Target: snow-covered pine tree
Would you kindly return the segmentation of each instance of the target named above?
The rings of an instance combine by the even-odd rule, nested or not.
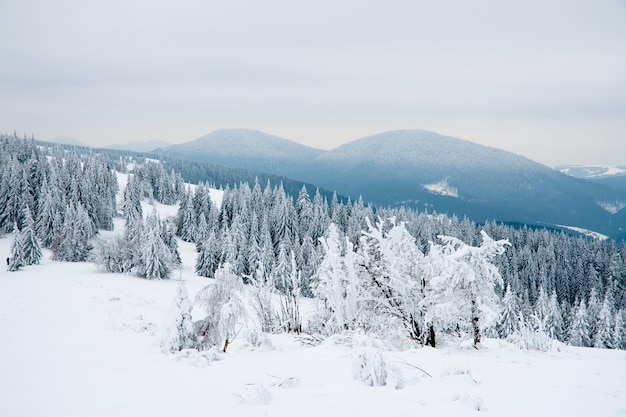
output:
[[[519,327],[520,322],[519,315],[521,311],[520,305],[520,301],[516,295],[512,292],[509,284],[506,288],[502,303],[502,310],[498,326],[500,332],[500,336],[504,338],[515,333],[516,331],[520,330]]]
[[[197,218],[193,202],[193,194],[191,190],[188,190],[181,198],[181,200],[178,215],[178,234],[181,238],[183,240],[187,242],[193,242],[196,240],[196,236],[198,232],[197,227]]]
[[[142,254],[140,272],[141,276],[150,279],[157,279],[168,278],[172,267],[172,256],[169,249],[165,244],[161,236],[161,222],[155,209],[146,219],[146,234]]]
[[[53,246],[54,255],[54,259],[61,261],[80,262],[86,261],[92,248],[91,239],[95,236],[96,232],[95,227],[82,205],[75,206],[70,203],[65,215],[58,244]]]
[[[551,337],[560,341],[565,341],[565,327],[559,303],[558,303],[556,291],[553,291],[548,302],[547,313],[543,320],[543,330]]]
[[[534,305],[534,316],[539,320],[540,320],[542,324],[545,324],[545,319],[548,315],[549,303],[549,299],[543,286],[540,286],[539,293],[536,301]]]
[[[172,268],[180,268],[182,265],[182,261],[179,250],[178,244],[175,238],[172,226],[169,221],[162,222],[161,233],[161,237],[164,243],[170,252],[172,263]]]
[[[593,346],[597,348],[613,348],[614,319],[613,304],[613,298],[609,289],[606,294],[599,315],[597,323],[597,330],[593,342]]]
[[[40,192],[40,196],[36,222],[35,225],[36,235],[45,247],[50,247],[54,233],[53,227],[58,205],[60,204],[58,190],[48,183],[47,177],[44,177],[44,181]]]
[[[41,247],[34,231],[34,222],[29,208],[26,205],[23,209],[24,224],[21,233],[21,244],[23,252],[23,258],[25,265],[31,265],[38,264],[43,256]]]
[[[179,280],[177,288],[176,297],[172,306],[161,327],[157,336],[157,340],[159,345],[163,351],[173,353],[186,349],[195,348],[197,344],[197,339],[191,315],[192,305],[189,299],[184,280]]]
[[[200,251],[197,258],[195,268],[197,274],[206,277],[213,278],[216,270],[217,270],[220,263],[221,252],[219,242],[213,231],[211,231],[206,241],[201,243],[200,244]]]
[[[328,230],[328,237],[319,239],[325,253],[315,277],[313,291],[316,297],[322,301],[323,306],[319,309],[325,319],[323,323],[323,330],[328,334],[338,333],[344,330],[354,330],[359,320],[359,313],[360,283],[355,270],[353,262],[355,255],[351,244],[347,245],[346,252],[342,255],[342,245],[339,228],[332,222]]]
[[[22,235],[15,223],[14,230],[14,238],[11,247],[11,251],[8,263],[8,271],[17,271],[22,268],[25,264],[24,257],[24,252],[22,244]]]
[[[569,345],[586,347],[590,346],[589,325],[587,308],[584,299],[581,299],[577,309],[575,311],[575,315],[570,328],[569,340]]]
[[[19,228],[21,225],[19,220],[23,196],[25,189],[25,176],[23,167],[19,162],[15,155],[12,155],[2,172],[0,184],[0,228],[6,231],[10,231],[14,224],[17,222]]]
[[[136,175],[129,175],[127,185],[123,195],[123,203],[122,208],[125,225],[127,229],[127,233],[131,231],[133,225],[143,220],[143,213],[141,205],[141,198],[142,194],[140,181]]]
[[[589,296],[587,307],[589,330],[589,338],[592,345],[595,339],[598,328],[598,321],[602,304],[599,297],[598,291],[596,287],[592,287]],[[593,276],[596,281],[597,279],[597,273],[591,264],[588,269],[592,272],[589,273],[588,279]]]
[[[271,277],[272,281],[278,290],[284,293],[290,289],[285,286],[290,284],[289,277],[291,273],[291,265],[289,257],[290,252],[285,243],[281,243],[279,246],[278,256],[277,257],[273,268]]]

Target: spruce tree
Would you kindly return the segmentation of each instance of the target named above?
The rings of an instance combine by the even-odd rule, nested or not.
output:
[[[15,224],[14,229],[14,239],[11,246],[11,251],[9,260],[8,265],[8,271],[17,271],[22,268],[25,264],[24,257],[24,252],[22,244],[22,237],[21,233]]]
[[[505,291],[505,294],[502,301],[503,306],[498,327],[502,337],[506,337],[513,334],[519,330],[519,324],[520,302],[518,298],[511,290],[510,284],[508,284]]]
[[[544,331],[551,337],[561,341],[564,341],[564,330],[565,328],[562,313],[557,298],[556,291],[553,291],[548,303],[546,316],[544,317],[543,326]]]
[[[216,270],[217,270],[220,262],[220,254],[219,243],[214,232],[210,232],[209,236],[205,241],[200,244],[200,251],[198,255],[195,267],[195,270],[198,275],[206,277],[213,278]]]
[[[590,346],[589,323],[589,319],[586,304],[582,298],[576,311],[575,316],[571,325],[569,337],[568,342],[569,340],[570,345],[577,346],[586,347]]]
[[[597,323],[597,330],[593,341],[594,347],[601,348],[612,348],[613,344],[614,322],[613,323],[614,316],[612,302],[613,301],[609,291],[608,290],[600,311]]]
[[[41,247],[33,229],[34,229],[34,222],[29,209],[27,205],[24,209],[24,226],[21,232],[21,245],[23,249],[23,257],[25,265],[30,265],[39,264],[42,257]]]
[[[594,286],[590,292],[589,296],[589,300],[587,306],[589,329],[589,336],[592,344],[595,339],[596,334],[598,329],[598,323],[600,311],[602,307],[602,303],[599,298],[598,291]],[[588,269],[593,272],[596,276],[597,274],[591,264]]]
[[[179,280],[176,297],[172,306],[157,336],[159,345],[164,352],[175,353],[184,349],[189,349],[197,346],[197,339],[191,315],[192,305],[189,299],[184,280]]]
[[[171,254],[169,249],[163,241],[160,230],[161,227],[157,212],[153,211],[146,219],[146,226],[145,230],[146,234],[145,241],[142,246],[142,254],[140,270],[141,275],[148,279],[161,279],[168,278],[171,272],[172,262]]]

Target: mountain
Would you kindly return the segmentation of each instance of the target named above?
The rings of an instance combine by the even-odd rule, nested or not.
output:
[[[163,149],[157,150],[166,154],[187,158],[193,160],[206,161],[234,168],[244,168],[279,175],[278,172],[295,172],[302,163],[307,163],[321,155],[324,151],[301,145],[289,140],[254,130],[242,129],[229,129],[216,131],[191,142],[167,147]]]
[[[620,165],[561,165],[554,168],[568,175],[580,178],[587,179],[606,178],[620,176],[626,176],[626,164]]]
[[[171,143],[164,141],[156,139],[151,139],[153,140],[131,142],[123,144],[115,144],[105,147],[108,149],[113,149],[130,151],[135,152],[149,152],[161,148],[166,147],[171,145]]]
[[[616,210],[626,198],[613,187],[569,176],[548,167],[512,153],[423,130],[404,130],[381,133],[351,142],[329,151],[319,150],[300,145],[285,139],[250,130],[227,130],[215,132],[187,144],[171,146],[160,151],[166,154],[187,157],[233,167],[242,167],[304,181],[355,198],[359,196],[378,206],[405,206],[461,216],[467,216],[476,221],[495,220],[530,224],[574,226],[596,231],[611,236],[622,236],[626,228],[625,209]]]

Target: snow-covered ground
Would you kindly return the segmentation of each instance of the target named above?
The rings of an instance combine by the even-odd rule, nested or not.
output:
[[[174,280],[152,281],[125,275],[100,273],[91,263],[58,263],[51,260],[48,251],[41,266],[29,266],[18,272],[0,270],[0,416],[389,416],[463,416],[474,415],[499,416],[626,416],[626,352],[562,346],[548,353],[524,352],[502,341],[486,340],[482,349],[476,350],[468,346],[451,346],[382,352],[386,362],[398,370],[404,382],[404,388],[366,386],[352,377],[353,352],[348,338],[334,337],[316,346],[306,346],[290,335],[270,335],[271,346],[253,347],[240,338],[234,341],[226,354],[178,356],[163,354],[154,343],[154,334],[173,302],[177,284]],[[180,242],[184,268],[173,275],[185,278],[191,297],[210,280],[193,274],[194,245]],[[12,236],[7,235],[0,239],[0,254],[8,255]]]
[[[586,236],[599,240],[607,240],[609,237],[606,235],[597,232],[582,228],[573,226],[559,225],[555,225],[557,226],[566,229],[568,229]]]
[[[448,183],[447,179],[443,179],[436,183],[424,185],[424,188],[431,193],[440,195],[445,196],[454,197],[458,197],[458,189]]]

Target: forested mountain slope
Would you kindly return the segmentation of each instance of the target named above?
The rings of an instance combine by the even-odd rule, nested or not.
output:
[[[226,165],[232,167],[245,167],[308,182],[353,198],[363,196],[364,200],[379,206],[405,206],[461,216],[468,216],[476,221],[495,220],[530,224],[575,226],[593,230],[615,237],[623,237],[626,224],[621,214],[606,208],[626,200],[623,194],[614,188],[565,175],[548,167],[509,152],[422,130],[405,130],[382,133],[351,142],[329,151],[320,151],[254,131],[237,130],[216,132],[187,144],[171,146],[160,151],[165,155],[177,155]]]

